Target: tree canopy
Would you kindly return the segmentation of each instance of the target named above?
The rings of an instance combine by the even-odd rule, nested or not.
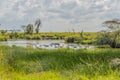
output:
[[[120,20],[118,19],[112,19],[114,20],[110,20],[104,21],[103,25],[108,28],[104,31],[104,34],[102,30],[98,39],[99,43],[102,44],[107,44],[111,46],[112,48],[116,48],[120,47]]]

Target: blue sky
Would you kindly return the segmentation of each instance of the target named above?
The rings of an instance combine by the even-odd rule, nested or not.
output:
[[[40,30],[40,31],[44,32],[51,31],[55,32],[68,31],[72,31],[73,28],[76,31],[82,31],[80,30],[87,31],[98,31],[103,29],[103,27],[101,27],[102,22],[106,20],[116,19],[114,18],[120,19],[120,0],[0,0],[0,25],[1,23],[0,29],[21,29],[21,25],[26,25],[29,23],[35,24],[34,23],[37,18],[40,18],[42,22],[42,24]]]

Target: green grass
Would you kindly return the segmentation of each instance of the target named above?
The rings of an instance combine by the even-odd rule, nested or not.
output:
[[[79,50],[65,49],[51,50],[37,49],[33,49],[29,47],[28,48],[16,47],[15,46],[11,47],[4,46],[0,46],[0,64],[1,62],[0,71],[0,79],[3,80],[120,80],[120,68],[118,67],[114,67],[109,64],[112,59],[116,58],[120,58],[120,50],[118,49],[101,49],[89,50],[83,49]]]
[[[38,40],[45,39],[60,40],[65,40],[65,41],[70,38],[74,38],[75,40],[74,44],[76,42],[77,42],[81,41],[78,39],[81,39],[80,34],[79,32],[74,32],[76,33],[72,32],[42,32],[38,34],[32,33],[34,34],[25,34],[22,32],[15,32],[13,33],[6,33],[4,34],[0,33],[0,41],[15,40],[19,39],[23,39],[24,41],[24,39],[31,40]],[[94,43],[96,39],[96,35],[97,37],[96,32],[85,32],[83,33],[84,41],[80,43],[87,44]]]

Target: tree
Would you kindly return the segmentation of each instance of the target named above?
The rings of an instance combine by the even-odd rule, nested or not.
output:
[[[112,19],[114,20],[109,20],[104,22],[103,25],[107,28],[104,33],[104,34],[101,38],[101,42],[103,42],[103,44],[108,44],[109,45],[113,48],[117,48],[120,47],[120,42],[119,44],[120,36],[120,20],[116,19]],[[106,43],[104,43],[104,42],[105,42]]]
[[[79,36],[78,43],[78,44],[83,42],[84,39],[83,34],[83,29],[80,33],[79,31],[80,38]]]
[[[103,45],[107,45],[110,44],[111,40],[110,42],[111,39],[110,38],[109,32],[107,32],[103,30],[104,31],[99,32],[97,38],[97,44]]]
[[[33,24],[28,24],[26,27],[26,34],[32,34],[33,32]]]
[[[35,25],[36,27],[35,31],[38,35],[39,31],[39,28],[41,24],[41,20],[39,19],[38,18],[35,22]]]
[[[109,20],[104,22],[103,25],[108,28],[109,33],[110,32],[114,32],[120,30],[120,20],[118,19],[112,19],[114,20]]]

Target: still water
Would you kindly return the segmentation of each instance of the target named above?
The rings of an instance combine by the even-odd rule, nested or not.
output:
[[[61,44],[62,43],[63,45],[64,41],[65,40],[18,40],[14,41],[8,41],[0,42],[1,45],[13,46],[13,45],[25,47],[30,46],[32,47],[36,45],[41,45],[48,44],[57,43]]]
[[[95,47],[93,46],[89,46],[74,44],[65,44],[65,41],[63,40],[17,40],[15,41],[8,41],[0,42],[0,45],[4,45],[11,46],[15,45],[16,46],[20,46],[25,47],[30,46],[34,48],[39,48],[48,49],[52,49],[65,48],[79,49],[92,49]]]

